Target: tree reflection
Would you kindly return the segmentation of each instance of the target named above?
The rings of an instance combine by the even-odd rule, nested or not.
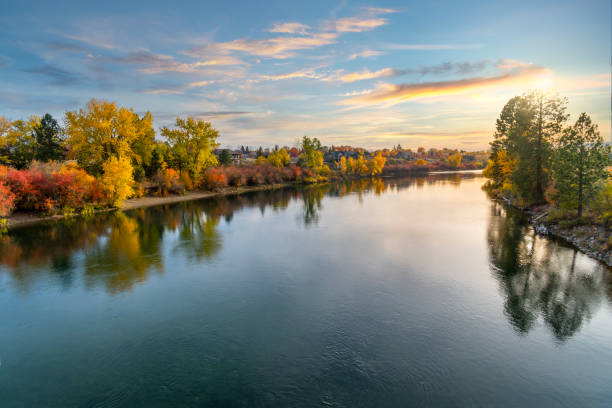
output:
[[[487,236],[492,271],[499,282],[505,298],[504,310],[510,322],[519,333],[526,334],[540,318],[552,332],[557,340],[564,341],[577,332],[585,321],[589,320],[606,294],[606,287],[609,283],[607,270],[602,264],[593,268],[593,262],[573,249],[555,243],[548,239],[538,237],[529,226],[521,215],[510,209],[506,209],[500,204],[494,203],[491,208]]]

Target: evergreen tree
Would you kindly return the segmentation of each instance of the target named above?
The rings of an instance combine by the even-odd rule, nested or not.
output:
[[[219,155],[219,164],[225,166],[230,166],[232,163],[232,158],[229,150],[227,149],[222,149]]]
[[[51,115],[47,113],[42,118],[39,124],[33,128],[34,134],[36,141],[36,149],[35,156],[36,160],[46,162],[54,160],[58,161],[64,159],[64,152],[61,128],[56,120]]]
[[[606,167],[609,163],[610,147],[603,144],[603,139],[597,129],[597,125],[593,124],[590,118],[586,113],[582,113],[574,125],[565,130],[559,140],[557,149],[554,158],[554,170],[556,194],[560,204],[567,208],[577,209],[579,218],[582,214],[585,200],[593,196],[597,182],[608,177]]]

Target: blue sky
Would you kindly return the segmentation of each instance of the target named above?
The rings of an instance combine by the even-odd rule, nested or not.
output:
[[[102,2],[42,1],[2,1],[0,19],[0,114],[12,119],[49,113],[61,118],[65,111],[81,108],[91,97],[113,101],[139,112],[152,111],[156,126],[169,125],[176,116],[192,115],[211,121],[220,132],[223,146],[292,145],[302,135],[318,137],[326,145],[357,145],[371,148],[395,145],[476,149],[487,148],[500,110],[509,98],[536,87],[568,97],[573,120],[582,110],[591,114],[605,138],[610,139],[611,10],[609,1],[497,1],[493,2],[397,1],[208,2],[108,1]]]

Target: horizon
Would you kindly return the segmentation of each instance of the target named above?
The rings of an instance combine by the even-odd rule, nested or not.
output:
[[[440,2],[407,6],[401,1],[288,4],[281,2],[264,8],[253,2],[234,2],[234,7],[191,3],[169,11],[162,4],[106,2],[102,5],[82,5],[67,1],[50,3],[34,2],[4,5],[0,28],[4,40],[0,49],[0,114],[14,120],[48,112],[59,119],[67,111],[81,108],[93,97],[154,114],[156,128],[172,124],[176,116],[192,116],[209,121],[219,130],[221,146],[291,146],[302,136],[318,137],[324,145],[349,145],[373,150],[393,146],[459,149],[469,151],[487,150],[499,112],[508,99],[534,88],[554,92],[569,99],[570,123],[583,111],[592,116],[606,142],[610,137],[610,2],[591,1],[578,5],[571,2],[513,3],[500,2],[483,6],[473,2],[459,4]]]

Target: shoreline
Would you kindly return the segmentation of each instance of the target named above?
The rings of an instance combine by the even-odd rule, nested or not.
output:
[[[573,247],[588,256],[599,261],[608,267],[612,267],[612,250],[601,249],[601,240],[606,239],[608,234],[604,227],[596,224],[583,224],[564,228],[555,223],[546,221],[546,216],[549,210],[545,207],[541,208],[520,207],[514,204],[509,199],[498,198],[497,200],[510,207],[522,212],[528,218],[528,222],[539,236],[551,237],[559,240]]]
[[[280,184],[274,184],[258,186],[232,187],[227,187],[219,191],[193,191],[180,195],[170,195],[162,197],[154,196],[146,196],[125,200],[122,207],[113,207],[97,209],[91,215],[117,211],[127,211],[135,209],[195,200],[220,196],[238,195],[244,193],[259,191],[273,190],[298,185],[293,183],[282,183]],[[6,218],[7,223],[4,227],[8,230],[33,225],[48,221],[56,221],[69,218],[84,216],[81,214],[74,214],[68,215],[60,214],[48,216],[39,216],[34,213],[18,213]]]

